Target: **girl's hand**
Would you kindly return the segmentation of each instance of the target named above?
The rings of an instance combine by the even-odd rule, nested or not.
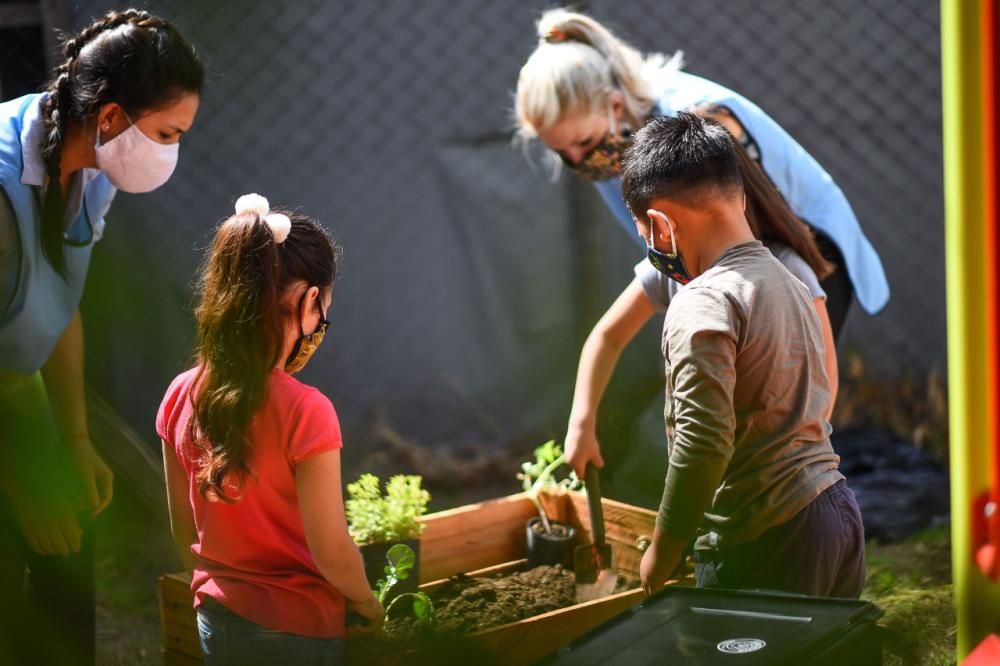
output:
[[[576,472],[579,478],[584,478],[586,466],[588,462],[601,469],[605,464],[600,453],[600,447],[593,425],[581,425],[575,426],[571,425],[567,433],[565,444],[565,451],[568,463]]]
[[[347,607],[348,612],[353,612],[362,616],[367,622],[363,625],[350,627],[350,634],[365,635],[378,633],[381,629],[385,619],[386,612],[380,601],[375,596],[371,596],[370,598],[360,603],[358,603],[352,600],[348,600]]]
[[[82,480],[91,517],[95,517],[106,509],[112,500],[113,492],[113,473],[94,450],[89,437],[82,437],[72,442],[73,459],[77,470]]]

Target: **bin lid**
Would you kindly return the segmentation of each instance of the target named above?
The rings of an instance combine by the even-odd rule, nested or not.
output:
[[[551,664],[598,664],[602,666],[653,664],[773,664],[787,661],[804,663],[859,626],[873,623],[883,613],[870,602],[850,599],[819,598],[773,592],[737,591],[669,586],[652,597],[559,650],[544,662]]]

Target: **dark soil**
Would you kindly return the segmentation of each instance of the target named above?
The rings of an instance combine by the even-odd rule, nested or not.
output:
[[[531,528],[535,533],[543,536],[547,535],[554,538],[559,539],[565,538],[569,536],[569,527],[560,523],[554,521],[550,521],[551,531],[547,533],[545,530],[544,524],[540,520],[531,523]]]
[[[575,578],[572,572],[557,565],[537,567],[526,571],[492,577],[472,577],[462,574],[455,576],[431,594],[435,609],[435,625],[432,631],[434,635],[451,637],[475,632],[538,615],[574,604],[576,592]],[[414,617],[390,618],[386,626],[386,638],[393,643],[408,643],[420,634],[420,626]]]
[[[409,614],[394,612],[385,626],[385,641],[400,647],[416,643],[421,640],[454,638],[539,615],[576,604],[577,588],[573,572],[558,565],[543,565],[528,570],[483,577],[472,577],[462,574],[453,577],[430,594],[435,608],[435,621],[433,627],[421,629],[419,622]],[[615,593],[639,586],[638,581],[619,578]]]

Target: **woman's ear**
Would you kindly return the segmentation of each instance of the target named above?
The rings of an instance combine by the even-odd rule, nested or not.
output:
[[[122,107],[118,103],[110,102],[101,106],[98,111],[97,118],[97,130],[100,140],[100,144],[104,144],[117,136],[127,129],[131,123],[128,119]]]

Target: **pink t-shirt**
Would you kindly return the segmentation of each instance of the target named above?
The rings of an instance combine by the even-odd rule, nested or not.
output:
[[[250,468],[239,503],[209,502],[199,493],[194,475],[198,453],[193,451],[188,425],[193,413],[191,393],[197,370],[192,369],[178,376],[171,384],[160,407],[156,423],[158,435],[172,445],[189,479],[189,496],[199,540],[190,547],[197,559],[192,581],[196,607],[209,596],[251,622],[280,631],[314,637],[345,637],[345,598],[321,576],[307,545],[295,484],[295,465],[313,455],[343,447],[339,422],[332,403],[316,389],[303,384],[279,369],[270,374],[267,398],[246,432],[251,443]]]

